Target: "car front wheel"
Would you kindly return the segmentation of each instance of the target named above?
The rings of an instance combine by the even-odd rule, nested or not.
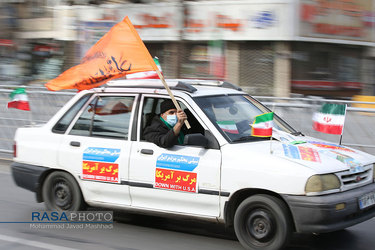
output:
[[[279,199],[269,195],[254,195],[244,200],[239,206],[236,211],[234,219],[234,227],[236,235],[241,244],[247,249],[256,250],[262,249],[263,250],[275,250],[283,248],[291,238],[292,228],[290,217],[286,205]]]
[[[42,188],[42,192],[46,208],[49,210],[60,211],[66,210],[71,211],[78,211],[83,209],[84,203],[80,188],[73,176],[68,173],[60,171],[55,171],[48,175],[44,183]]]

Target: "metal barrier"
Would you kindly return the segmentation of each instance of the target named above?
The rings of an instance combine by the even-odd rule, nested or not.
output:
[[[333,135],[321,133],[312,129],[312,117],[314,113],[318,111],[322,104],[327,102],[334,103],[339,103],[348,105],[343,134],[342,143],[343,145],[352,147],[375,155],[375,108],[366,108],[354,107],[362,104],[375,105],[375,102],[366,102],[342,100],[333,100],[314,97],[308,98],[286,98],[259,96],[254,96],[260,101],[267,106],[286,121],[294,128],[306,135],[317,138],[322,139],[336,143],[339,143],[340,135]]]
[[[9,95],[16,86],[8,85],[0,85],[0,153],[2,153],[4,158],[9,158],[13,151],[13,140],[15,132],[18,127],[28,126],[32,124],[45,123],[70,99],[74,96],[75,92],[54,92],[48,91],[43,87],[25,87],[29,100],[31,111],[26,111],[15,109],[7,109],[7,103],[9,100]]]
[[[329,102],[346,103],[348,106],[344,129],[342,144],[356,148],[375,155],[375,108],[364,108],[354,107],[354,105],[363,104],[369,104],[375,106],[375,102],[366,102],[335,100],[329,100],[315,97],[307,98],[286,98],[259,96],[254,96],[291,125],[292,127],[306,135],[338,143],[341,136],[335,135],[323,134],[312,129],[312,117],[314,112],[316,112],[323,102]],[[8,156],[5,157],[11,157],[14,134],[18,127],[27,126],[33,123],[45,123],[70,99],[76,94],[72,91],[56,92],[46,91],[44,87],[26,87],[31,109],[31,111],[25,111],[14,109],[7,109],[6,105],[9,100],[9,94],[16,86],[0,85],[0,152]]]

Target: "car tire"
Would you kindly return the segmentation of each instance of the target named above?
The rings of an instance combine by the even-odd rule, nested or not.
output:
[[[51,211],[81,211],[84,207],[84,202],[82,194],[79,186],[73,176],[68,173],[60,171],[55,171],[48,175],[44,182],[42,189],[42,193],[46,208]]]
[[[289,215],[289,212],[285,204],[278,198],[268,195],[254,195],[244,200],[238,207],[235,213],[234,222],[234,227],[236,235],[241,244],[247,249],[256,250],[274,250],[283,248],[288,242],[292,233],[292,228],[291,219]]]

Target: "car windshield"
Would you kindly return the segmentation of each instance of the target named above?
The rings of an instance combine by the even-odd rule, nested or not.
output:
[[[212,122],[225,137],[231,142],[254,140],[261,140],[265,138],[251,136],[251,124],[253,123],[256,116],[266,113],[271,112],[270,110],[251,97],[246,95],[223,95],[219,96],[212,96],[196,97],[195,101],[201,108]],[[273,121],[273,128],[284,132],[293,134],[297,133],[295,130],[275,114]]]

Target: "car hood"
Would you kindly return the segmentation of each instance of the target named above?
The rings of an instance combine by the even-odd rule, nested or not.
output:
[[[303,136],[295,136],[280,131],[273,134],[273,138],[274,139],[256,142],[250,142],[238,144],[241,147],[237,150],[244,150],[248,152],[254,152],[257,157],[265,157],[269,156],[279,158],[299,164],[312,169],[317,173],[322,174],[349,170],[354,173],[363,171],[363,167],[370,164],[375,163],[375,156],[366,153],[355,149],[311,137]]]

